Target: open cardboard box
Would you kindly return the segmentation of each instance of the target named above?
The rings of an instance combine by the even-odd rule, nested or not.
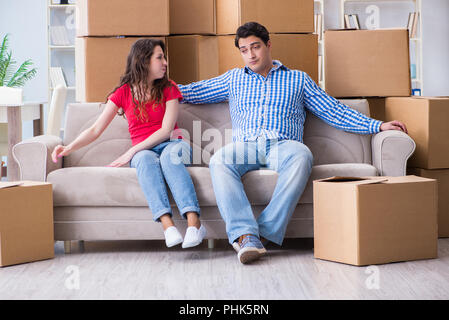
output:
[[[413,176],[397,177],[335,177],[313,181],[314,197],[314,254],[316,258],[356,265],[382,264],[391,262],[433,258],[437,258],[437,180]]]

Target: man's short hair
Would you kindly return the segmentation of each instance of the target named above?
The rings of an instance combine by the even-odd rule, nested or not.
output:
[[[250,36],[255,36],[259,38],[267,45],[268,41],[270,40],[268,30],[262,25],[256,22],[248,22],[238,28],[236,32],[235,42],[235,46],[239,49],[239,39],[242,38],[246,38]]]

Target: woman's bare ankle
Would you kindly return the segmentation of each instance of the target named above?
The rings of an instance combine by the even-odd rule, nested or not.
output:
[[[197,228],[198,229],[200,228],[201,224],[198,213],[194,212],[190,212],[186,213],[188,227],[193,226]]]
[[[164,214],[164,215],[160,217],[160,220],[164,231],[168,228],[175,225],[174,224],[174,223],[170,215],[171,214]]]

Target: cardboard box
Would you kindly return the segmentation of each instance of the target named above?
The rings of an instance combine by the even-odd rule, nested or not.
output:
[[[126,64],[126,60],[131,47],[139,38],[100,38],[88,37],[84,38],[75,38],[76,47],[75,52],[76,76],[76,102],[105,102],[109,93],[118,85],[121,75],[125,72]],[[165,41],[165,38],[156,38]]]
[[[404,29],[385,29],[383,30],[329,30],[324,33],[325,55],[325,86],[328,94],[337,97],[366,97],[375,96],[379,97],[396,96],[411,96],[411,90],[408,31]]]
[[[179,35],[195,34],[202,35],[216,35],[216,0],[170,0],[170,34]]]
[[[270,34],[270,38],[272,45],[272,58],[280,61],[286,66],[291,69],[296,69],[306,72],[314,81],[318,83],[318,36],[315,34]],[[235,35],[230,35],[226,36],[218,36],[219,60],[219,74],[222,74],[231,69],[244,67],[244,63],[241,54],[234,44],[235,39]]]
[[[170,79],[180,84],[186,84],[215,77],[219,75],[218,70],[218,44],[217,37],[213,36],[207,36],[194,35],[190,36],[173,36],[167,38],[169,66],[170,67],[169,74]]]
[[[314,254],[316,258],[350,264],[359,266],[420,259],[437,258],[437,184],[436,180],[413,176],[402,177],[382,177],[348,178],[336,177],[314,181]]]
[[[314,0],[285,0],[273,2],[272,0],[216,0],[217,23],[217,34],[235,34],[238,27],[247,22],[256,21],[265,26],[270,33],[314,33]]]
[[[409,97],[405,98],[399,97],[390,97],[385,99],[385,121],[398,120],[404,122],[408,130],[408,134],[416,142],[416,149],[414,153],[408,161],[408,166],[429,169],[436,169],[449,168],[449,127],[447,123],[449,118],[449,98],[445,97]]]
[[[419,168],[407,168],[407,174],[415,175],[427,178],[436,179],[438,184],[438,237],[449,237],[449,175],[449,169],[432,170],[428,170]]]
[[[29,181],[20,181],[18,182],[0,182],[0,266],[5,266],[46,259],[54,258],[54,240],[52,186],[50,183]]]
[[[387,98],[368,98],[369,107],[370,113],[370,117],[381,121],[385,121],[385,99]]]
[[[78,10],[76,15],[77,21],[77,37],[92,36],[161,36],[168,35],[170,26],[169,21],[169,0],[153,0],[149,1],[135,0],[76,0]]]

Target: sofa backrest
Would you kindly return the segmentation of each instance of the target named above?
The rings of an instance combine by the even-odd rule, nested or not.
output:
[[[104,166],[109,164],[125,152],[132,146],[127,124],[127,120],[120,116],[116,116],[100,137],[90,144],[80,149],[73,152],[68,156],[64,157],[63,167],[89,166]],[[66,145],[73,141],[79,134],[92,125],[104,109],[105,104],[95,103],[73,103],[67,105],[63,143]]]
[[[197,105],[181,104],[179,117],[177,122],[183,133],[183,137],[191,143],[193,151],[193,165],[207,165],[212,154],[224,145],[232,141],[231,123],[228,103],[219,104]],[[304,143],[312,150],[315,165],[335,163],[371,163],[371,140],[370,135],[361,135],[349,133],[333,128],[322,121],[309,112],[307,112],[304,135]],[[64,159],[64,167],[83,166],[104,166],[116,159],[131,147],[131,142],[126,119],[117,115],[102,135],[93,143],[74,152]],[[67,144],[74,140],[82,131],[90,127],[102,112],[104,105],[99,103],[75,103],[68,105],[66,113],[65,132],[63,142]],[[345,104],[364,114],[369,115],[369,106],[367,100],[340,100]]]

